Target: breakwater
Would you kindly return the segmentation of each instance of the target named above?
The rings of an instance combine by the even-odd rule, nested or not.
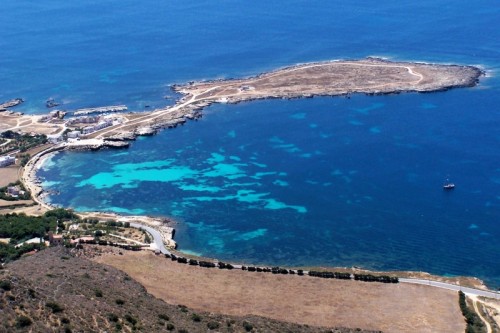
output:
[[[91,108],[87,108],[79,109],[74,112],[74,115],[77,116],[93,114],[98,113],[119,112],[127,111],[128,107],[125,105],[115,105],[111,106],[108,106]]]

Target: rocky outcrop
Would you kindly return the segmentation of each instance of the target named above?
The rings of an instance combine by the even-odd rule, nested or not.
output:
[[[24,102],[25,101],[21,98],[16,98],[11,100],[10,100],[0,104],[0,112],[2,111],[6,111],[7,109],[18,105]]]
[[[149,126],[145,126],[147,127],[141,127],[137,129],[136,128],[135,134],[138,136],[150,136],[156,134],[156,130],[153,128]]]

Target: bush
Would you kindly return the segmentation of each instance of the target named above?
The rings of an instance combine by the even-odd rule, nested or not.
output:
[[[65,309],[57,303],[55,302],[47,302],[45,306],[51,309],[53,313],[58,313],[63,311]]]
[[[211,330],[218,329],[220,326],[221,325],[217,322],[212,321],[208,323],[207,322],[207,327]]]
[[[36,298],[36,293],[34,289],[29,288],[28,291],[28,295],[32,298]]]
[[[164,314],[159,314],[158,317],[163,320],[168,321],[170,320],[169,316]]]
[[[202,318],[198,314],[194,313],[191,315],[191,319],[195,322],[200,322]]]
[[[129,314],[126,314],[124,317],[126,321],[127,321],[133,325],[136,325],[137,323],[137,319],[136,319]]]
[[[10,281],[6,280],[2,280],[1,282],[0,280],[0,288],[6,291],[8,291],[12,289],[12,286]]]
[[[243,324],[244,329],[248,332],[252,331],[253,329],[253,325],[246,321],[244,321]]]
[[[95,296],[98,297],[103,297],[103,294],[101,290],[97,289],[95,289]]]
[[[215,263],[211,262],[203,261],[199,261],[199,266],[202,267],[211,268],[216,267]]]
[[[120,299],[116,299],[115,302],[117,305],[123,305],[125,303],[124,300]]]
[[[68,220],[79,219],[79,217],[72,211],[61,208],[51,210],[47,211],[44,215],[46,217],[54,217],[59,220]]]
[[[119,318],[116,314],[110,313],[108,315],[108,320],[112,322],[118,322]]]
[[[61,319],[61,323],[64,324],[69,324],[70,322],[71,321],[67,318],[65,317]]]
[[[167,323],[166,329],[169,331],[171,331],[175,329],[175,326],[173,324],[169,323]]]
[[[29,317],[22,315],[16,318],[16,322],[15,326],[18,328],[22,328],[30,326],[32,324],[32,320]]]

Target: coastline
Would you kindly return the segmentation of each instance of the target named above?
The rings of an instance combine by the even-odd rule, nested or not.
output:
[[[163,242],[172,253],[178,257],[183,257],[188,259],[205,260],[215,262],[220,261],[216,258],[211,258],[182,252],[182,250],[177,250],[177,244],[174,239],[176,221],[170,218],[165,218],[142,215],[126,215],[113,212],[96,211],[94,212],[77,212],[77,214],[84,218],[114,219],[119,222],[128,222],[135,223],[137,228],[141,225],[152,228],[160,232]],[[348,272],[354,274],[396,275],[401,278],[427,280],[431,281],[448,283],[460,286],[474,288],[479,290],[492,291],[482,280],[472,276],[455,276],[453,277],[438,275],[422,271],[403,271],[395,270],[387,271],[371,270],[356,266],[349,267],[331,266],[286,266],[286,268],[294,270],[302,269],[307,270]],[[54,209],[60,207],[50,204],[44,200],[45,196],[50,195],[39,185],[39,181],[36,176],[36,172],[50,157],[67,148],[63,146],[52,146],[41,152],[33,157],[22,171],[22,182],[31,189],[35,189],[37,194],[32,196],[34,201],[46,210]],[[237,267],[246,265],[253,266],[253,264],[229,261]],[[254,265],[257,267],[268,267],[264,265]]]
[[[378,64],[390,64],[399,67],[410,64],[415,65],[419,64],[438,67],[446,66],[460,69],[467,68],[473,71],[476,76],[471,79],[449,86],[439,87],[433,90],[399,90],[362,92],[356,91],[321,93],[312,94],[303,92],[297,93],[284,93],[280,95],[244,95],[244,97],[228,98],[223,102],[219,95],[210,92],[219,88],[217,86],[222,83],[239,84],[248,80],[256,80],[287,71],[294,71],[309,66],[313,67],[331,64],[350,63],[354,61],[337,60],[322,62],[298,64],[244,79],[237,79],[205,81],[182,86],[173,85],[174,90],[183,94],[173,107],[157,110],[143,116],[146,120],[135,123],[134,135],[141,135],[139,129],[146,128],[141,124],[145,123],[155,129],[175,127],[178,123],[197,118],[197,112],[214,103],[237,103],[261,99],[278,98],[288,99],[297,98],[311,98],[315,96],[331,96],[348,95],[352,93],[364,93],[369,95],[386,94],[395,94],[408,91],[425,92],[441,91],[453,88],[476,86],[479,76],[484,75],[484,71],[476,67],[455,65],[440,65],[420,63],[393,62],[381,59],[369,58],[366,61],[374,61]],[[21,179],[33,195],[33,200],[45,209],[57,208],[44,200],[46,193],[36,176],[36,172],[52,154],[62,150],[74,148],[83,149],[98,149],[105,146],[105,138],[109,139],[113,135],[123,134],[123,132],[115,132],[121,128],[106,129],[96,132],[92,137],[101,139],[98,144],[93,144],[89,141],[82,140],[76,147],[65,145],[55,145],[33,156],[21,172]],[[123,218],[144,221],[152,218],[147,216],[133,216],[129,217],[114,213],[84,212],[89,216],[101,215],[112,216],[119,219]],[[198,85],[215,84],[216,86],[207,88],[200,94],[191,93],[187,90],[182,90]],[[166,123],[159,121],[165,111],[174,115]],[[408,71],[411,75],[415,75],[409,69]],[[171,232],[172,242],[174,231]],[[149,135],[154,133],[144,131]],[[374,272],[367,270],[361,270],[365,272]],[[126,122],[126,126],[132,126]],[[482,281],[478,280],[483,287]],[[210,93],[206,96],[202,95]]]

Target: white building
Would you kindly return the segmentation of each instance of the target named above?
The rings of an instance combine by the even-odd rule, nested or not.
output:
[[[72,131],[68,133],[67,132],[67,137],[71,139],[76,139],[80,137],[81,133],[80,131],[74,130],[76,131]]]
[[[35,237],[37,238],[33,238],[21,243],[20,243],[16,245],[15,244],[15,248],[18,248],[26,244],[44,244],[43,239],[39,238],[41,237]]]
[[[0,157],[0,167],[5,167],[11,165],[15,163],[15,158],[11,156],[2,156],[4,157]]]
[[[113,121],[110,119],[106,119],[99,122],[99,123],[93,126],[89,126],[84,128],[83,130],[83,134],[89,134],[99,130],[113,125]]]
[[[55,144],[56,144],[62,141],[63,139],[62,134],[55,134],[53,135],[47,135],[47,138],[50,143]]]

